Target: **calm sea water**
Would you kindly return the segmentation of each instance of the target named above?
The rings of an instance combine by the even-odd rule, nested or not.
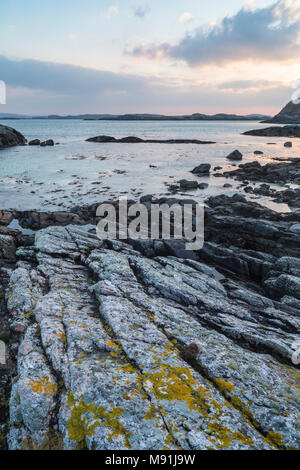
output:
[[[0,123],[16,128],[29,140],[37,138],[44,140],[51,138],[60,144],[53,147],[17,147],[0,151],[0,209],[30,210],[34,209],[51,210],[70,208],[77,205],[107,200],[126,194],[129,198],[137,199],[143,194],[169,195],[166,183],[174,183],[182,178],[210,183],[207,190],[197,190],[186,192],[186,196],[202,201],[209,196],[222,193],[231,195],[237,192],[237,183],[229,179],[211,177],[197,178],[189,172],[199,163],[209,163],[213,166],[220,166],[224,169],[234,169],[225,156],[237,148],[244,154],[244,162],[258,159],[263,163],[270,162],[275,157],[294,157],[299,155],[300,144],[295,138],[293,149],[284,148],[283,144],[287,139],[250,137],[240,135],[246,130],[267,126],[256,122],[209,122],[136,122],[63,120],[11,120]],[[118,138],[132,135],[144,138],[156,138],[160,139],[179,138],[217,141],[215,145],[127,144],[101,144],[84,142],[87,139],[99,135],[110,135]],[[287,206],[275,204],[264,198],[258,198],[259,202],[280,211],[288,211]],[[265,155],[257,157],[253,154],[255,150],[262,150]],[[222,186],[229,181],[233,188],[226,189]],[[271,142],[277,145],[267,145]]]

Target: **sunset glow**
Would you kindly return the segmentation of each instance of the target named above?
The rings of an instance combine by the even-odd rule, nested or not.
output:
[[[136,113],[140,112],[174,114],[199,112],[211,114],[218,112],[237,113],[276,113],[289,101],[292,94],[292,82],[300,77],[300,0],[244,1],[240,0],[200,2],[195,0],[188,0],[183,4],[178,0],[128,1],[90,0],[88,9],[80,0],[68,0],[47,2],[12,0],[1,5],[0,30],[0,79],[7,83],[7,104],[4,112],[33,114],[98,112],[105,113]]]

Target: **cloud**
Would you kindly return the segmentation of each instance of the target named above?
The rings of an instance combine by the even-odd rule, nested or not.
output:
[[[284,82],[280,82],[264,80],[232,80],[234,81],[224,82],[218,85],[218,89],[223,90],[227,92],[229,91],[239,93],[260,91],[278,87],[282,87],[287,86]]]
[[[108,8],[106,16],[110,19],[111,18],[118,15],[119,14],[119,10],[118,6],[112,6]]]
[[[192,21],[193,21],[194,17],[188,12],[183,13],[180,17],[179,20],[180,23],[188,23]]]
[[[10,87],[23,87],[31,89],[67,94],[75,94],[79,93],[84,95],[111,90],[120,91],[124,90],[129,91],[133,91],[144,85],[144,80],[134,75],[118,74],[111,72],[64,64],[34,60],[33,59],[19,60],[12,59],[0,55],[0,63],[1,77]]]
[[[264,84],[259,81],[257,86],[250,81],[242,82],[227,82],[218,85],[212,82],[197,84],[192,83],[179,85],[149,76],[144,77],[133,75],[103,71],[65,64],[39,61],[30,59],[24,60],[15,60],[0,55],[1,79],[7,83],[7,105],[0,111],[24,114],[68,114],[91,113],[135,113],[140,112],[180,114],[198,112],[214,113],[219,112],[228,112],[245,113],[249,112],[276,113],[290,98],[291,92],[290,88],[276,83],[271,87],[272,82]]]
[[[184,61],[191,66],[203,65],[207,64],[221,66],[231,63],[251,60],[257,62],[284,62],[299,61],[300,53],[300,0],[279,0],[270,6],[256,9],[242,8],[236,15],[223,18],[221,22],[210,27],[203,27],[195,29],[192,33],[188,33],[179,43],[173,44],[166,42],[159,45],[137,46],[130,53],[136,56],[142,56],[153,59],[165,57]]]
[[[145,5],[147,6],[141,6],[137,7],[134,11],[134,16],[138,17],[139,18],[144,18],[150,11],[151,10],[149,6]]]

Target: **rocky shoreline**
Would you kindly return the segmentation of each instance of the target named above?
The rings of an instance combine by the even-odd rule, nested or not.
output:
[[[1,313],[3,324],[1,334],[8,346],[8,365],[0,374],[4,392],[1,414],[3,445],[6,432],[9,449],[43,448],[134,449],[272,449],[299,448],[299,434],[296,422],[300,396],[297,387],[299,372],[291,360],[299,329],[300,275],[300,213],[279,214],[246,200],[240,195],[230,198],[223,195],[207,200],[204,248],[198,252],[185,251],[183,241],[129,240],[125,243],[100,240],[91,233],[72,226],[52,226],[77,222],[96,224],[95,206],[74,209],[68,217],[53,213],[51,220],[44,214],[17,214],[20,224],[37,230],[35,235],[25,235],[6,226],[1,227],[1,271],[3,294]],[[148,197],[141,200],[146,205],[151,203],[184,204],[182,200]]]
[[[299,183],[299,158],[263,165],[258,162],[242,164],[233,171],[217,174],[240,181],[245,193],[264,194],[289,204],[293,211],[286,213],[275,212],[239,194],[230,197],[223,194],[207,199],[205,205],[205,246],[199,251],[185,251],[185,240],[99,240],[95,234],[97,204],[74,207],[68,211],[52,212],[28,211],[0,211],[0,340],[6,343],[6,364],[0,364],[0,449],[23,450],[89,449],[94,450],[156,450],[171,449],[198,450],[211,449],[256,450],[299,449],[299,354],[300,292],[300,190],[283,186]],[[139,199],[150,212],[151,204],[195,204],[194,199],[160,198],[150,194]],[[195,177],[210,176],[211,164],[200,164],[192,171]],[[180,180],[179,187],[184,190],[199,182]],[[227,156],[237,160],[244,158],[239,151]],[[270,188],[273,183],[282,185],[282,192]],[[119,201],[112,200],[118,214]],[[12,228],[14,221],[20,229]],[[129,207],[137,201],[128,201]]]
[[[300,136],[300,126],[295,126],[290,125],[286,126],[273,126],[268,128],[251,130],[244,133],[242,134],[245,135],[255,136],[266,137],[284,137],[299,138]]]
[[[296,158],[292,158],[282,163],[271,163],[264,165],[262,165],[257,161],[239,165],[239,168],[231,171],[224,172],[223,175],[229,178],[233,178],[243,182],[243,188],[245,192],[269,197],[273,199],[274,201],[287,204],[291,207],[298,209],[300,208],[300,188],[292,188],[288,185],[291,184],[300,185],[300,160]],[[271,188],[269,184],[282,185],[283,189],[277,190]],[[250,185],[248,181],[252,181],[256,186],[256,182],[263,182],[268,184],[262,184],[256,187]]]

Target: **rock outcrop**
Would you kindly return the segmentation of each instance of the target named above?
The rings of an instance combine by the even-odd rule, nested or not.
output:
[[[0,150],[5,148],[10,147],[21,145],[25,145],[27,141],[23,135],[14,129],[6,126],[0,125]]]
[[[268,128],[251,130],[243,133],[243,135],[257,136],[268,137],[288,137],[292,138],[295,137],[300,137],[300,126],[274,126]]]
[[[273,118],[264,122],[268,123],[292,124],[300,124],[300,104],[294,104],[293,102],[289,102],[280,112],[280,113],[273,117]]]
[[[132,241],[132,246],[115,241],[101,241],[95,236],[74,227],[48,227],[36,233],[34,244],[17,248],[16,254],[18,261],[10,276],[6,294],[9,324],[14,344],[20,343],[17,356],[18,370],[10,395],[10,424],[8,443],[10,449],[35,448],[92,449],[186,449],[260,449],[299,448],[299,434],[296,421],[299,408],[298,372],[291,360],[299,328],[299,309],[290,305],[300,297],[293,297],[299,276],[299,260],[279,258],[274,264],[274,254],[256,254],[263,266],[266,289],[276,291],[276,278],[280,279],[281,303],[247,283],[226,279],[221,266],[230,267],[239,250],[225,252],[214,250],[214,262],[220,269],[213,268],[203,261],[205,254],[197,253],[194,259],[179,259],[175,243],[152,242],[152,250],[146,258],[144,251],[148,242]],[[271,228],[271,223],[257,228],[255,233],[271,237],[278,228]],[[210,204],[217,220],[223,210],[215,199]],[[241,209],[229,198],[227,206],[237,214]],[[251,257],[250,251],[240,250],[245,264]],[[212,250],[210,242],[204,249]],[[250,221],[246,220],[245,235]],[[212,230],[216,222],[209,221]]]
[[[249,179],[253,181],[261,181],[269,183],[282,184],[293,183],[300,184],[300,158],[290,159],[290,162],[280,163],[270,163],[262,166],[258,161],[255,161],[239,165],[238,169],[226,172],[224,172],[224,176],[228,176],[236,178],[240,180],[245,180]]]
[[[237,195],[231,198],[221,195],[207,199],[204,248],[196,252],[185,251],[183,240],[153,240],[101,241],[93,234],[70,225],[63,227],[50,226],[54,220],[37,213],[35,227],[50,225],[31,236],[6,227],[0,227],[0,310],[1,320],[0,339],[7,344],[7,367],[0,366],[0,449],[7,441],[9,449],[154,449],[300,449],[298,422],[299,411],[299,369],[293,360],[299,333],[300,311],[300,213],[279,214]],[[77,217],[95,225],[95,206],[73,209],[70,221],[77,223]],[[153,203],[184,203],[183,200],[160,198],[149,195],[140,200],[147,206]],[[23,222],[32,223],[29,212]],[[60,222],[69,221],[64,213]]]
[[[143,139],[133,136],[126,137],[119,139],[109,136],[99,136],[91,138],[86,140],[87,142],[108,143],[152,143],[175,144],[215,144],[216,142],[207,141],[203,141],[195,139],[170,139],[166,140],[150,139]]]

